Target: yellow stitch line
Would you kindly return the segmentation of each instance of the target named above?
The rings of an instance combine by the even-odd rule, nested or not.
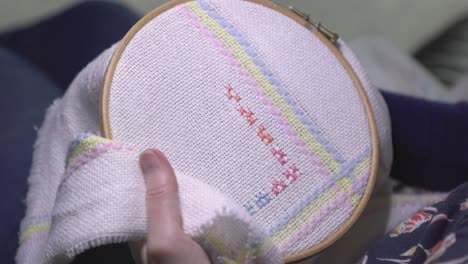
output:
[[[31,225],[29,226],[22,231],[20,235],[20,243],[22,243],[26,238],[35,233],[49,229],[50,225],[49,223],[39,223],[41,224]]]
[[[353,206],[356,207],[358,205],[362,195],[358,194],[354,194],[354,195],[350,197],[352,198],[349,198],[350,201]]]
[[[339,186],[341,189],[341,191],[345,191],[350,189],[352,180],[348,178],[345,177],[336,182]],[[355,177],[357,177],[362,174],[367,167],[365,166],[368,166],[368,163],[362,162],[357,164],[353,171],[354,178]],[[357,206],[360,199],[361,195],[357,194],[354,194],[346,199],[347,201],[351,203],[352,207],[356,207]]]
[[[264,251],[268,243],[268,237],[267,237],[262,240],[261,241],[256,247],[252,248],[243,248],[237,256],[236,259],[238,262],[239,263],[244,263],[249,260],[255,259],[260,253]]]
[[[213,246],[218,253],[222,256],[231,256],[231,250],[225,244],[216,232],[211,231],[207,231],[204,235],[205,239],[207,240],[209,244]],[[267,245],[268,238],[264,238],[255,248],[248,249],[250,248],[242,248],[235,257],[236,261],[238,261],[246,257],[254,257],[264,250],[263,248]],[[227,258],[226,260],[233,261]],[[242,262],[237,263],[244,263],[244,261],[240,261]]]
[[[356,165],[353,171],[354,175],[357,176],[361,175],[368,169],[370,165],[369,160],[366,160],[366,159],[356,164]]]
[[[255,247],[254,249],[242,248],[237,254],[235,258],[236,263],[246,263],[249,257],[250,256],[254,256],[257,254],[257,250]]]
[[[263,249],[263,245],[266,239],[264,239],[260,244],[253,248],[249,248],[245,247],[240,250],[236,256],[235,259],[237,262],[238,263],[245,263],[249,260],[255,259],[255,258]]]
[[[324,165],[331,173],[338,173],[339,169],[339,165],[323,147],[313,136],[299,119],[296,115],[265,77],[254,63],[253,63],[248,55],[234,37],[226,31],[213,19],[195,2],[191,2],[186,4],[192,12],[210,29],[213,34],[215,34],[232,53],[233,55],[242,66],[257,82],[267,96],[272,102],[281,112],[291,126],[303,140],[313,153],[317,154]]]
[[[230,254],[231,252],[229,248],[228,248],[218,236],[215,232],[211,231],[206,231],[204,235],[206,240],[216,249],[216,251],[220,253],[220,255],[228,256],[232,255]]]
[[[303,224],[311,218],[324,206],[326,206],[327,202],[332,199],[336,196],[334,188],[329,188],[318,197],[307,205],[305,208],[280,229],[275,232],[272,237],[273,240],[276,245],[279,245],[283,243],[288,239],[290,235],[295,233],[301,228]],[[369,156],[367,158],[358,163],[354,168],[353,171],[356,177],[362,175],[362,172],[358,174],[357,172],[363,167],[365,168],[369,166],[370,160]],[[362,195],[356,194],[358,198],[357,201],[359,201]]]
[[[98,145],[107,141],[109,141],[105,139],[97,136],[91,136],[81,140],[73,149],[66,161],[67,166],[76,158],[83,153],[84,153],[88,151],[97,145]]]
[[[336,182],[342,190],[348,190],[350,187],[350,179],[345,177],[343,178],[342,178]]]
[[[283,99],[275,90],[252,61],[234,37],[233,37],[199,7],[197,3],[192,2],[187,4],[191,10],[218,38],[222,40],[224,45],[233,53],[233,55],[257,82],[276,107],[280,110],[296,132],[313,152],[319,154],[320,159],[330,172],[337,173],[339,169],[337,163],[333,160],[331,156],[309,132],[305,126],[300,121],[295,114],[289,107]],[[308,205],[304,210],[288,223],[285,227],[274,234],[273,238],[275,243],[291,233],[288,229],[290,226],[300,228],[300,223],[304,219],[300,216],[305,216],[308,218],[321,208],[327,199],[319,198]],[[368,166],[369,159],[367,162],[361,162],[354,170],[357,175],[362,174]],[[343,179],[338,182],[344,190],[350,187],[349,179]]]
[[[279,245],[289,237],[293,233],[297,230],[303,225],[305,221],[314,215],[333,198],[335,192],[331,187],[324,192],[316,199],[310,203],[299,213],[280,229],[276,231],[272,237],[275,245]]]

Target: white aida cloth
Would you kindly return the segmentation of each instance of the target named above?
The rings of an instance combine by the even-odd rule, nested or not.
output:
[[[77,254],[91,247],[114,242],[133,241],[144,238],[146,234],[146,220],[144,206],[144,182],[137,163],[138,152],[149,146],[135,137],[133,141],[116,132],[113,142],[83,132],[90,132],[99,135],[99,116],[98,103],[105,71],[115,46],[88,65],[76,78],[63,98],[56,100],[49,110],[36,142],[27,198],[27,212],[22,222],[20,236],[21,243],[17,256],[17,263],[67,263]],[[291,240],[287,247],[275,248],[275,238],[269,239],[276,211],[280,210],[287,200],[307,193],[308,189],[300,189],[300,193],[285,193],[278,199],[280,206],[275,209],[264,210],[252,216],[246,213],[242,202],[250,198],[242,194],[220,192],[224,185],[215,178],[202,178],[219,174],[221,180],[253,173],[237,166],[219,168],[220,160],[210,159],[212,166],[202,167],[197,162],[199,155],[192,159],[183,153],[197,153],[192,144],[186,144],[186,152],[171,152],[171,148],[179,150],[184,148],[184,144],[200,140],[196,130],[178,131],[177,116],[169,112],[164,114],[171,117],[170,121],[155,124],[160,130],[155,136],[165,137],[167,132],[172,137],[182,136],[186,140],[172,146],[173,140],[161,141],[159,147],[168,154],[170,161],[174,163],[180,186],[185,229],[201,243],[215,262],[234,258],[245,247],[258,253],[249,256],[259,263],[281,262],[280,256],[299,252],[322,240],[339,226],[316,227],[324,231],[317,236],[308,235],[308,240]],[[205,23],[206,27],[213,26],[206,16],[212,11],[204,5],[210,5],[233,23],[262,55],[263,63],[272,68],[287,85],[299,78],[303,83],[320,84],[327,73],[336,71],[336,63],[321,69],[302,61],[303,65],[297,68],[310,70],[317,79],[311,82],[308,74],[292,71],[294,64],[284,56],[291,51],[294,57],[311,57],[318,53],[325,57],[321,58],[325,63],[330,55],[320,46],[312,52],[301,55],[301,48],[278,52],[253,37],[263,30],[271,33],[262,35],[266,39],[276,37],[270,29],[250,27],[229,10],[245,11],[238,1],[229,0],[219,7],[216,1],[196,1],[197,6],[177,8],[158,17],[153,23],[170,23],[170,16],[177,15],[187,32],[176,36],[189,36],[189,39],[173,39],[167,34],[154,48],[168,40],[172,46],[183,45],[192,57],[201,55],[201,61],[187,63],[203,71],[206,63],[213,65],[211,71],[226,79],[217,85],[231,84],[236,90],[239,86],[245,101],[258,108],[257,117],[262,118],[272,134],[277,134],[283,130],[259,104],[245,82],[217,64],[226,58],[215,54],[210,61],[203,60],[203,54],[197,54],[194,50],[212,47],[209,39],[190,42],[195,38],[200,38],[199,23]],[[369,98],[374,113],[380,145],[380,156],[377,188],[385,180],[391,167],[392,151],[388,110],[380,94],[368,81],[360,65],[344,42],[340,40],[338,46],[361,80]],[[343,160],[351,159],[360,152],[344,141],[351,140],[358,145],[369,140],[364,134],[354,138],[341,138],[340,123],[352,133],[354,124],[345,118],[353,118],[342,112],[331,113],[336,119],[331,123],[318,104],[326,98],[335,99],[323,91],[311,101],[300,101],[305,111],[317,113],[315,121],[322,128],[332,144],[340,150]],[[138,77],[138,69],[132,67],[148,60],[130,46],[118,64],[129,67],[115,70],[116,85],[135,85],[135,81],[146,81]],[[257,137],[240,130],[233,137],[238,140],[251,139],[253,146],[242,150],[252,154],[252,164],[264,166],[266,174],[270,171],[270,163],[255,151],[261,144]],[[353,85],[339,76],[327,79],[332,95],[342,96],[341,101],[352,99],[347,106],[357,113],[363,113],[356,93],[348,98],[340,94],[340,86]],[[206,230],[225,231],[219,243],[234,244],[234,251],[227,255],[203,243]],[[216,119],[216,124],[237,129],[246,121],[233,114],[224,121]],[[294,32],[292,44],[307,36],[296,26],[292,28],[275,26],[273,29]],[[184,104],[189,117],[198,106],[180,94],[180,101],[160,103]],[[178,78],[195,85],[205,76],[200,74],[179,74]],[[308,88],[292,88],[288,86],[294,98],[309,98]],[[160,62],[159,70],[164,73],[177,70],[177,65],[164,60]],[[305,167],[310,166],[292,145],[289,158],[297,159]],[[253,181],[245,185],[253,193],[266,183]],[[264,21],[278,21],[286,25],[285,18],[267,19],[278,15],[266,12]],[[345,217],[337,211],[325,218],[325,223],[333,223],[333,219]],[[217,134],[210,130],[206,140],[218,137],[228,140],[225,132]],[[136,42],[148,48],[148,40],[142,32]],[[163,51],[174,57],[183,56],[178,49]],[[291,146],[285,138],[275,137],[275,142]],[[220,95],[207,93],[199,97],[206,100]],[[212,123],[202,123],[206,115],[197,120],[209,130]],[[167,75],[162,81],[170,84],[172,76]],[[283,61],[284,67],[277,68],[275,61]],[[248,6],[260,14],[266,10],[256,10],[257,6]],[[224,106],[224,113],[237,112]],[[366,125],[364,119],[358,120],[365,131]],[[111,98],[110,110],[118,102]],[[231,149],[233,161],[239,153]],[[130,106],[122,104],[120,109],[129,110]],[[144,56],[157,58],[157,53]],[[217,78],[209,78],[209,83]],[[221,153],[213,153],[214,158]]]
[[[181,4],[162,13],[140,28],[125,47],[115,68],[109,96],[109,123],[113,139],[130,144],[140,150],[156,146],[167,154],[176,169],[211,185],[225,193],[244,206],[272,238],[285,256],[300,255],[340,231],[359,205],[370,176],[370,159],[373,152],[368,119],[356,86],[339,60],[323,42],[303,26],[277,11],[258,4],[238,0],[216,1],[197,0]],[[359,64],[343,42],[339,41],[338,46],[360,79],[373,107],[381,145],[380,175],[388,174],[391,158],[390,128],[387,109],[377,90],[370,85]]]

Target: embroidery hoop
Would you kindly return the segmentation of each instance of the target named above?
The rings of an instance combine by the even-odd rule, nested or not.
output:
[[[325,249],[332,244],[347,232],[357,220],[362,213],[371,195],[376,178],[379,158],[379,148],[377,130],[373,112],[366,92],[358,76],[346,59],[338,49],[329,40],[307,21],[302,17],[293,12],[267,0],[246,0],[274,10],[292,19],[307,29],[325,45],[335,56],[342,65],[349,76],[352,80],[357,90],[368,120],[371,139],[371,145],[372,149],[370,171],[369,177],[366,188],[361,198],[359,203],[352,214],[335,233],[316,245],[299,253],[285,256],[284,261],[291,262],[301,260],[314,255]],[[149,13],[132,27],[119,44],[106,70],[100,101],[100,126],[102,136],[109,139],[113,139],[110,123],[109,103],[110,97],[110,92],[115,71],[118,63],[126,47],[137,33],[150,21],[166,11],[182,3],[190,2],[190,0],[173,0],[160,6]]]

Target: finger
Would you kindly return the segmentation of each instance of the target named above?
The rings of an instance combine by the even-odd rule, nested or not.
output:
[[[154,149],[149,149],[142,153],[140,157],[141,168],[145,177],[146,185],[146,194],[148,230],[148,244],[152,239],[163,242],[169,242],[176,238],[183,232],[182,220],[178,192],[178,186],[175,174],[167,159],[162,152]]]

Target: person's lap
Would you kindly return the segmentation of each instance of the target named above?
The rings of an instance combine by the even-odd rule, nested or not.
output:
[[[468,182],[461,185],[451,192],[443,201],[422,209],[398,225],[387,235],[382,239],[371,246],[363,262],[364,264],[381,263],[450,263],[455,264],[468,263],[468,252],[467,248],[468,240]]]

